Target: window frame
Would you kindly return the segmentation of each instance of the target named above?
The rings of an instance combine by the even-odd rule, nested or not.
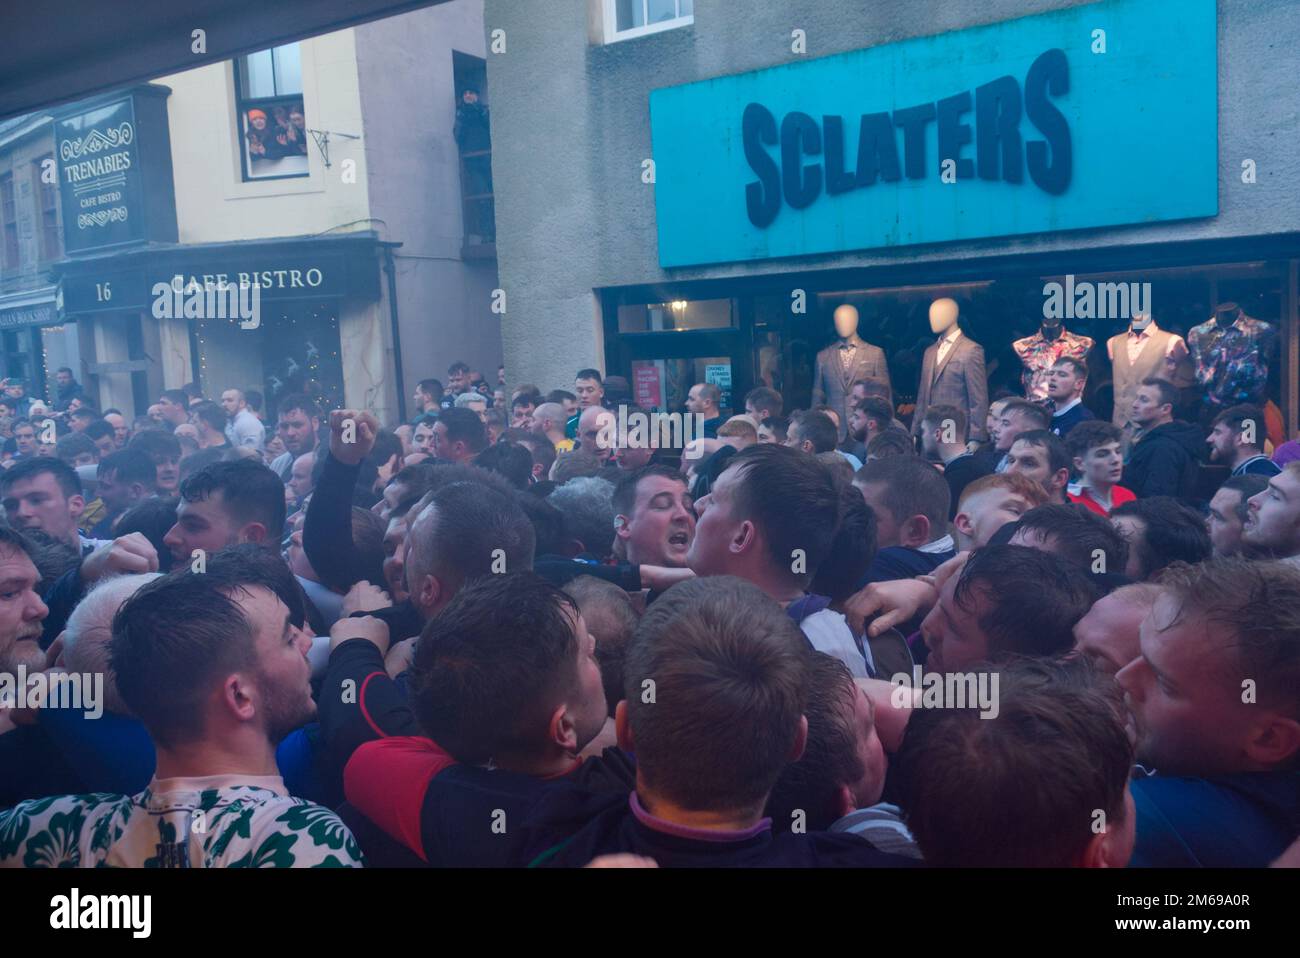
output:
[[[19,271],[22,267],[22,247],[18,230],[19,216],[18,209],[17,182],[13,169],[6,169],[0,176],[0,233],[4,234],[0,242],[0,266],[8,271]],[[10,262],[10,247],[11,229],[13,261]]]
[[[37,209],[42,237],[40,245],[42,258],[46,261],[55,261],[61,259],[64,254],[62,233],[59,227],[60,215],[59,209],[60,201],[59,187],[57,183],[51,184],[44,181],[43,174],[43,163],[47,160],[54,163],[54,156],[52,152],[43,155],[32,161],[33,174],[36,181]]]
[[[281,180],[310,178],[312,174],[309,148],[306,154],[307,169],[297,173],[283,173],[255,177],[251,172],[251,158],[248,153],[244,121],[247,109],[256,108],[263,109],[291,102],[301,104],[305,118],[306,104],[305,91],[262,97],[249,97],[245,95],[241,62],[246,61],[250,53],[234,58],[232,62],[235,92],[235,111],[234,120],[240,158],[241,182],[248,183]],[[301,47],[301,43],[296,40],[295,44]],[[278,46],[288,46],[292,44],[281,44]],[[274,73],[274,55],[272,61]],[[253,53],[266,52],[260,50]]]
[[[694,14],[680,15],[672,19],[619,31],[617,24],[617,0],[602,0],[603,24],[604,39],[606,44],[638,38],[694,24]],[[633,0],[643,4],[643,8],[648,12],[648,0]],[[679,12],[682,0],[674,0],[676,8]]]

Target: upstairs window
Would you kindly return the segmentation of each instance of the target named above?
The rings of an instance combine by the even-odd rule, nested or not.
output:
[[[693,23],[693,0],[604,0],[605,41],[611,42],[633,38],[688,25]]]
[[[62,238],[60,234],[58,213],[59,197],[57,182],[47,182],[43,172],[48,169],[53,170],[53,154],[48,154],[33,162],[33,182],[38,183],[39,195],[39,211],[42,237],[41,244],[42,256],[46,261],[60,259],[63,254]]]
[[[14,186],[14,179],[11,172],[0,176],[0,222],[3,226],[3,267],[10,271],[16,271],[20,265],[17,217]]]
[[[495,257],[495,216],[489,112],[486,96],[486,60],[453,50],[454,85],[457,92],[454,135],[459,151],[464,233],[462,252],[464,259]]]
[[[303,101],[300,44],[294,43],[237,58],[235,72],[237,106],[244,180],[306,176],[309,172],[307,156],[309,134],[307,130]]]

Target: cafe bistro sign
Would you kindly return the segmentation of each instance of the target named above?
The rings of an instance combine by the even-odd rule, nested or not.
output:
[[[259,265],[236,260],[211,270],[169,269],[162,263],[132,268],[77,268],[64,277],[64,313],[77,313],[120,311],[124,309],[149,309],[156,316],[174,318],[201,318],[191,304],[203,300],[203,295],[256,290],[260,300],[323,299],[351,295],[368,295],[370,291],[355,281],[361,269],[350,269],[342,253],[332,252],[306,256],[291,256]]]
[[[1164,0],[1110,1],[654,91],[650,97],[660,264],[667,268],[1209,216],[1217,214],[1217,64],[1215,0],[1181,0],[1174,16]]]

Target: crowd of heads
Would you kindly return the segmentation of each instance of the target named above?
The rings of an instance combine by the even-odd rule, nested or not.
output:
[[[972,426],[962,409],[934,406],[909,433],[883,383],[855,382],[847,409],[796,408],[766,385],[736,401],[711,381],[692,385],[684,409],[711,427],[705,436],[639,442],[615,428],[633,412],[626,384],[586,368],[550,394],[529,383],[508,391],[459,362],[416,385],[412,420],[386,428],[368,411],[323,409],[312,395],[283,396],[268,413],[253,390],[167,389],[137,422],[79,401],[67,416],[15,419],[0,488],[7,523],[0,530],[0,669],[106,674],[105,709],[148,734],[159,773],[263,776],[284,765],[281,744],[317,727],[307,799],[340,809],[375,864],[401,846],[429,862],[457,844],[447,835],[478,827],[464,793],[428,806],[449,817],[436,829],[393,826],[371,803],[373,770],[417,768],[395,744],[418,739],[428,789],[458,768],[496,777],[530,822],[510,863],[492,855],[466,864],[527,864],[563,802],[570,833],[536,860],[639,850],[614,835],[665,832],[692,839],[681,863],[809,864],[871,852],[884,864],[1125,867],[1152,840],[1134,804],[1142,774],[1161,782],[1295,773],[1300,763],[1300,467],[1227,479],[1204,500],[1143,496],[1100,512],[1077,502],[1072,488],[1111,489],[1123,475],[1126,438],[1110,423],[1081,422],[1063,440],[1044,405],[1011,397],[992,404],[985,472],[954,483]],[[1234,407],[1212,421],[1206,447],[1229,464],[1264,447],[1250,432],[1259,411]],[[1065,360],[1053,367],[1048,394],[1059,406],[1081,396],[1087,367]],[[1168,421],[1168,385],[1156,379],[1137,391],[1135,421]],[[730,860],[739,837],[771,833],[780,839]],[[0,714],[0,737],[31,726],[31,717]],[[947,691],[938,705],[926,698],[931,680]],[[106,789],[84,768],[84,792]],[[733,844],[701,840],[712,828]]]

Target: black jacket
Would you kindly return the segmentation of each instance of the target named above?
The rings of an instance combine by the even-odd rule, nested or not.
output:
[[[1202,454],[1206,447],[1204,434],[1196,425],[1177,420],[1155,428],[1135,445],[1123,473],[1121,484],[1135,493],[1138,498],[1157,496],[1171,496],[1179,498],[1193,498],[1196,492],[1198,472]]]

